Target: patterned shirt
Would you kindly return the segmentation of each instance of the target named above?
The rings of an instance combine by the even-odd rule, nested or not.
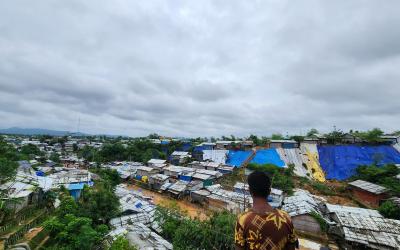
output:
[[[250,210],[240,215],[236,223],[235,232],[235,242],[236,246],[242,249],[246,249],[255,250],[253,249],[266,250],[295,249],[298,243],[290,216],[286,212],[275,209],[274,211],[267,213],[257,213]]]

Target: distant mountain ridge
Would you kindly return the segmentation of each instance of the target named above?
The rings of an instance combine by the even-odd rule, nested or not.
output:
[[[26,135],[40,135],[61,136],[69,136],[67,135],[81,136],[90,135],[88,134],[78,132],[62,131],[45,129],[39,128],[26,128],[12,127],[10,128],[4,129],[0,129],[0,134],[5,134]]]

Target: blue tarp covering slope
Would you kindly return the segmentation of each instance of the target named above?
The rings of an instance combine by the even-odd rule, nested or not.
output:
[[[370,165],[376,161],[378,161],[379,165],[391,163],[400,163],[400,153],[392,147],[384,145],[380,146],[369,146],[347,145],[343,145],[339,146],[318,146],[319,159],[322,167],[326,174],[326,179],[332,179],[343,180],[348,178],[355,174],[355,169],[360,165]]]
[[[251,162],[251,163],[262,164],[273,164],[279,167],[281,167],[285,166],[285,164],[280,158],[278,153],[275,148],[270,148],[272,149],[262,149],[257,151],[254,157]]]
[[[228,165],[236,167],[240,167],[250,156],[252,153],[252,151],[238,151],[230,150],[228,154],[228,157],[226,163]]]

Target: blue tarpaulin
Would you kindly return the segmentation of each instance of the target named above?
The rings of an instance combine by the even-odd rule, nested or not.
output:
[[[83,183],[71,183],[70,185],[69,183],[68,189],[70,194],[75,200],[79,199],[80,195],[81,195],[81,191],[84,187],[85,184]]]
[[[192,176],[189,176],[181,175],[180,174],[179,179],[183,181],[190,182],[192,180]]]
[[[252,153],[252,151],[239,151],[229,150],[228,157],[226,164],[232,166],[236,167],[240,167],[250,156]]]
[[[262,149],[257,151],[254,157],[251,162],[251,163],[262,164],[271,164],[281,167],[285,166],[285,164],[280,158],[278,153],[275,148],[270,148],[272,149]]]
[[[85,183],[71,183],[70,185],[69,183],[68,189],[71,190],[80,190],[84,188]]]
[[[42,171],[36,171],[36,175],[39,176],[45,176],[45,173]]]
[[[395,148],[386,145],[378,146],[369,146],[347,145],[342,145],[338,146],[318,146],[319,159],[321,166],[325,172],[327,179],[332,179],[343,180],[348,178],[355,174],[355,169],[361,165],[370,165],[376,162],[380,165],[392,163],[399,164],[400,162],[400,153]]]
[[[190,151],[188,150],[192,147],[192,143],[190,142],[183,142],[181,147],[180,150],[181,151],[187,151],[185,152]]]

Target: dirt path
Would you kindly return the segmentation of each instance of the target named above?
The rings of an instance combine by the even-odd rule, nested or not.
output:
[[[29,241],[33,238],[39,233],[43,230],[43,227],[36,227],[31,229],[26,233],[24,237],[24,241]]]
[[[152,197],[153,203],[157,205],[166,206],[170,206],[168,205],[174,204],[178,205],[181,210],[186,213],[189,217],[194,218],[198,217],[201,221],[207,218],[208,211],[199,205],[192,203],[186,200],[177,200],[162,194],[139,187],[133,184],[129,184],[128,187],[134,190],[140,191],[142,193],[147,196]]]

